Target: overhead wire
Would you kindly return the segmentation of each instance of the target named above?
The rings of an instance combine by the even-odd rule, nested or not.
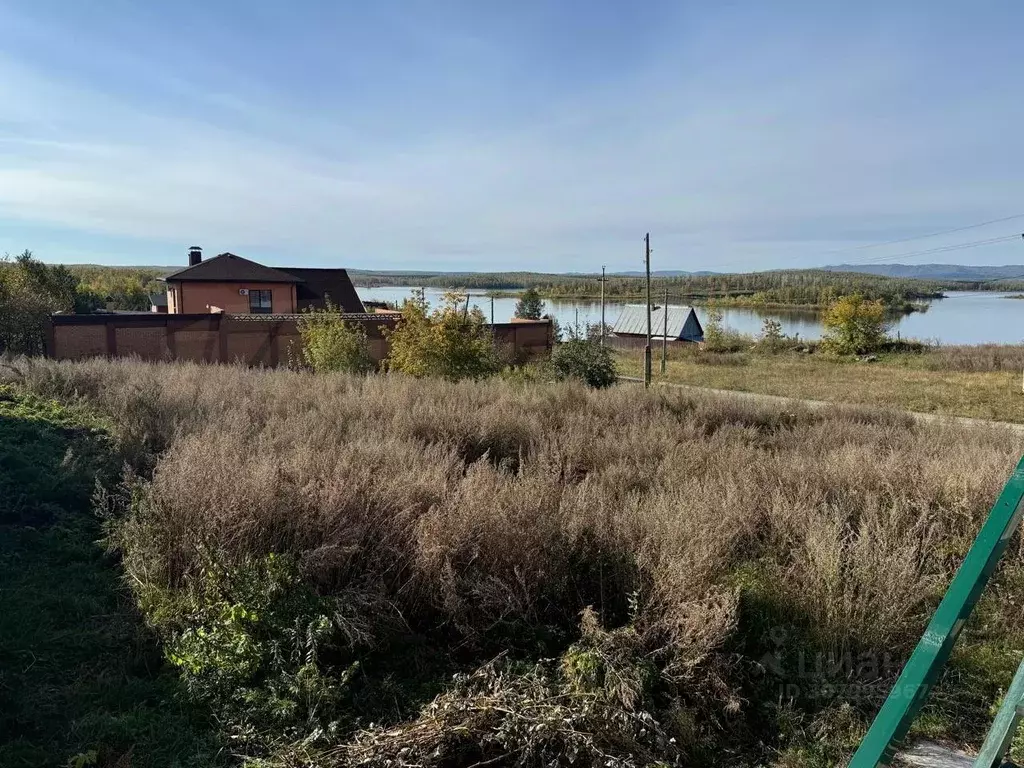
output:
[[[998,223],[1024,218],[1024,213],[1009,216],[944,230],[927,234],[896,239],[830,251],[821,255],[833,255],[864,250],[923,239],[970,230]]]
[[[1014,240],[1022,238],[1021,232],[1014,234],[964,243],[954,244],[916,251],[889,255],[863,260],[867,263],[877,263],[892,259],[902,259],[915,258],[920,256],[962,250]]]
[[[1024,213],[1012,215],[921,235],[873,243],[847,248],[823,252],[813,259],[814,260],[846,253],[854,253],[866,250],[970,230],[1024,218]],[[907,252],[896,254],[873,257],[862,260],[859,264],[876,263],[899,259],[909,259],[932,254],[952,252],[1005,242],[1024,237],[1020,232],[1015,234]],[[716,264],[715,270],[749,263],[745,260],[735,260]],[[822,269],[822,267],[808,266],[806,267],[791,267],[795,269]],[[1009,278],[997,278],[1000,280]]]

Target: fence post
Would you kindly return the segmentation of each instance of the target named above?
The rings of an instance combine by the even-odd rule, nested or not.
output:
[[[228,347],[227,328],[225,322],[225,316],[222,312],[215,315],[217,324],[218,336],[218,362],[224,363],[228,362]]]
[[[173,325],[169,314],[164,316],[165,324],[165,343],[169,359],[172,360],[177,360],[176,330]]]
[[[106,352],[107,357],[115,358],[117,354],[116,327],[113,320],[113,315],[105,320]]]
[[[270,347],[269,351],[270,367],[277,367],[279,364],[279,335],[282,323],[278,321],[271,326],[270,333]]]
[[[52,316],[47,316],[46,325],[44,333],[44,355],[53,358],[57,357],[55,328]]]

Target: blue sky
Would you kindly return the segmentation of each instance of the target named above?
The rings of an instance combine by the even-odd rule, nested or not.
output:
[[[1023,5],[1015,0],[960,2],[606,2],[598,0],[307,2],[0,0],[0,253],[30,249],[46,261],[168,265],[182,263],[191,244],[283,264],[377,268],[578,271],[641,268],[643,232],[651,231],[655,269],[751,270],[882,259],[971,263],[1024,263],[1024,241],[909,259],[900,254],[1024,231],[1024,218],[942,237],[858,251],[860,246],[1024,213],[1024,99],[1021,94]]]

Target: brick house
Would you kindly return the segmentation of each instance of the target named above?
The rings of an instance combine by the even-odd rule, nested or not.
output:
[[[216,312],[235,314],[292,314],[308,308],[324,308],[328,302],[347,313],[363,313],[364,308],[345,269],[287,268],[272,268],[230,253],[224,253],[204,261],[201,248],[194,246],[189,251],[189,267],[162,278],[167,286],[167,313],[172,314],[198,314]]]

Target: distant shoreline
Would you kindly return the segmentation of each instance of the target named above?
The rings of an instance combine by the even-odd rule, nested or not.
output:
[[[684,300],[695,306],[719,306],[728,308],[799,311],[821,313],[828,308],[828,304],[800,304],[743,300],[743,296],[711,296],[695,294],[670,294],[670,302]],[[463,288],[447,289],[457,292],[479,297],[520,299],[526,289],[499,289]],[[904,314],[927,311],[927,302],[947,298],[945,294],[939,294],[906,302],[900,305],[885,305],[890,312]],[[600,295],[556,294],[540,291],[540,297],[547,301],[566,302],[600,302]],[[613,304],[634,303],[642,303],[646,300],[643,294],[605,295],[605,301]],[[409,286],[369,286],[356,283],[356,287],[373,290],[380,288],[391,289],[408,287],[410,291],[419,289]],[[659,298],[656,294],[651,297],[656,304]],[[1006,298],[1024,298],[1024,293],[1019,296]],[[431,290],[444,291],[438,287]]]

